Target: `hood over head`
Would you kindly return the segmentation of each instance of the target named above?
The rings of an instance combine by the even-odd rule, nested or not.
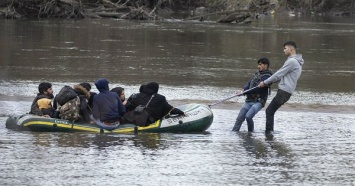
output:
[[[289,57],[292,58],[293,58],[297,60],[302,67],[304,63],[303,57],[302,59],[302,54],[297,54]]]
[[[151,82],[147,84],[146,84],[143,89],[143,93],[144,92],[148,94],[151,94],[158,93],[159,88],[159,84],[155,82]]]
[[[144,89],[145,85],[143,84],[142,84],[139,89],[139,92],[142,93]]]
[[[109,91],[109,81],[105,78],[100,78],[100,79],[96,81],[95,85],[96,87],[100,92],[105,91]]]

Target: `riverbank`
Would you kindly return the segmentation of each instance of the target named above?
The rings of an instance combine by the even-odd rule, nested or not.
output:
[[[109,0],[64,0],[48,1],[30,0],[21,2],[19,1],[5,0],[0,3],[0,18],[15,19],[40,18],[62,18],[67,19],[96,18],[111,18],[141,20],[147,20],[170,19],[176,17],[182,18],[188,20],[197,20],[201,21],[213,19],[217,17],[217,21],[225,23],[240,22],[249,23],[262,14],[272,14],[313,15],[350,16],[355,15],[355,3],[350,0],[343,0],[336,3],[330,0],[316,1],[288,1],[266,0],[228,0],[206,1],[201,0],[193,1],[180,1],[176,2],[163,0],[156,1],[152,0],[125,1]],[[250,19],[245,21],[246,17]]]

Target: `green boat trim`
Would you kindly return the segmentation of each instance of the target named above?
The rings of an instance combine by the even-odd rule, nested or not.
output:
[[[199,104],[188,104],[177,107],[186,113],[186,116],[180,116],[165,118],[157,121],[145,127],[138,127],[132,124],[128,124],[120,125],[117,129],[113,130],[107,130],[99,128],[96,124],[80,123],[72,122],[72,121],[54,118],[47,118],[39,116],[31,115],[27,114],[19,116],[12,116],[7,119],[6,124],[7,128],[19,131],[27,131],[25,130],[44,132],[80,132],[103,133],[123,133],[144,132],[159,133],[164,132],[179,133],[202,132],[208,129],[211,125],[213,121],[213,114],[211,109],[207,105]]]

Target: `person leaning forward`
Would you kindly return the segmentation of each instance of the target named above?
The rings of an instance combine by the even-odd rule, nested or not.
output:
[[[232,130],[235,131],[239,131],[244,120],[248,121],[247,122],[248,128],[248,132],[254,132],[254,123],[253,118],[265,105],[269,92],[270,86],[264,87],[260,87],[253,89],[253,88],[258,86],[260,82],[265,80],[270,77],[272,73],[269,69],[270,61],[266,58],[262,58],[257,61],[258,67],[257,65],[258,70],[253,76],[253,77],[243,88],[241,92],[247,91],[244,95],[246,95],[246,99],[238,115],[234,126]],[[253,90],[248,91],[250,88]]]
[[[291,41],[288,41],[283,44],[284,50],[283,48],[284,54],[288,57],[283,66],[269,78],[259,83],[258,87],[264,87],[272,83],[278,82],[278,90],[276,96],[272,100],[268,106],[266,110],[266,128],[265,133],[267,134],[274,130],[274,116],[276,111],[285,103],[289,100],[292,94],[295,91],[298,79],[300,78],[304,61],[301,54],[296,54],[297,47],[295,42]]]
[[[185,113],[179,109],[175,108],[169,104],[164,96],[158,93],[159,88],[159,84],[155,82],[150,82],[142,87],[142,91],[130,99],[129,99],[127,104],[126,109],[131,111],[125,114],[124,117],[126,119],[126,123],[131,123],[142,126],[142,125],[146,126],[160,119],[169,114],[178,115],[185,115]],[[148,115],[143,115],[143,123],[139,124],[133,120],[137,120],[134,117],[135,108],[140,105],[146,107],[144,110]],[[140,119],[142,118],[137,118]]]

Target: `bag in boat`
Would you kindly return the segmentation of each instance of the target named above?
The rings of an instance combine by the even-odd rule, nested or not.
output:
[[[63,105],[69,101],[70,100],[75,99],[73,98],[77,97],[77,94],[73,88],[69,86],[65,85],[59,92],[56,96],[55,99],[55,100],[59,105]]]
[[[59,115],[61,119],[64,119],[68,120],[75,121],[79,120],[81,118],[80,113],[80,99],[77,95],[75,98],[70,100],[63,105],[59,107],[59,111],[60,113]]]
[[[151,123],[155,121],[154,120],[148,113],[145,109],[146,109],[151,101],[154,97],[155,95],[153,94],[148,102],[145,106],[141,105],[139,105],[132,111],[128,112],[124,115],[122,119],[125,120],[122,122],[127,123],[129,123],[134,124],[138,126],[147,126]]]
[[[123,122],[123,123],[127,123],[134,124],[138,126],[148,126],[150,123],[150,119],[149,121],[150,116],[146,110],[145,112],[145,108],[144,106],[140,107],[138,105],[135,110],[125,113],[123,117],[122,116]]]
[[[139,114],[143,112],[145,108],[145,106],[140,105],[138,106],[134,109],[134,112],[138,114]]]

